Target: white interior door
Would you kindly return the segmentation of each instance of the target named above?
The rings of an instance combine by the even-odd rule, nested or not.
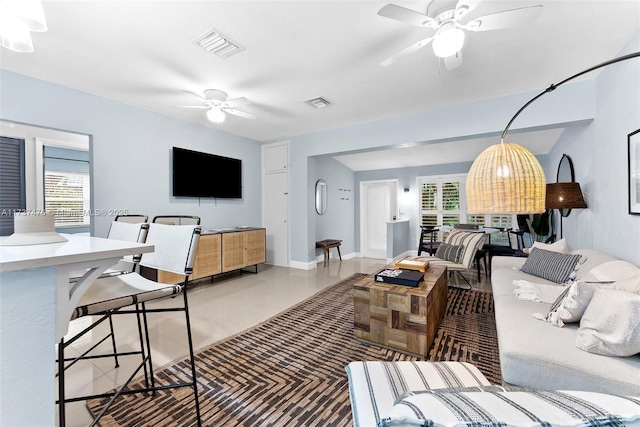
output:
[[[288,190],[289,192],[288,172],[276,173],[265,174],[265,207],[266,247],[267,263],[275,265],[288,266],[288,262],[289,258],[288,253],[288,219],[289,203]]]
[[[395,215],[397,218],[398,204],[398,183],[396,179],[392,181],[381,181],[363,182],[361,186],[361,252],[364,257],[382,259],[387,259],[387,222],[392,220]]]

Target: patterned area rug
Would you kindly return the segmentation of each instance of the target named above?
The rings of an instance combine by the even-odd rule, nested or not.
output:
[[[353,320],[352,287],[365,274],[354,274],[293,307],[252,328],[199,350],[196,355],[203,426],[298,426],[317,425],[352,426],[345,365],[354,360],[420,360],[416,357],[362,342],[354,338],[352,331]],[[447,311],[427,360],[444,360],[467,361],[475,364],[492,383],[501,383],[492,294],[488,293],[449,288]],[[159,392],[152,399],[142,395],[129,395],[121,397],[100,421],[100,426],[165,426],[180,427],[196,425],[191,390],[185,388],[166,392]],[[190,369],[184,359],[157,369],[159,381],[180,377]],[[87,403],[90,411],[96,415],[105,402],[95,398]]]

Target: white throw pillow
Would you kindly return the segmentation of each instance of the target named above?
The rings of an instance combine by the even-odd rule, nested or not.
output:
[[[569,249],[568,245],[565,239],[563,238],[556,242],[547,244],[540,242],[534,242],[531,248],[537,248],[545,250],[550,251],[561,253],[568,253]]]
[[[609,356],[630,356],[640,353],[640,295],[625,291],[606,289],[597,289],[581,320],[576,339],[576,347],[587,352]]]
[[[601,263],[593,268],[592,268],[584,278],[584,280],[593,281],[617,281],[640,275],[640,268],[626,261],[618,260]]]
[[[581,281],[576,281],[563,292],[552,305],[547,314],[533,313],[532,316],[537,319],[546,321],[557,327],[563,327],[565,323],[571,323],[580,321],[592,298],[595,292],[601,285],[596,283],[588,283]]]

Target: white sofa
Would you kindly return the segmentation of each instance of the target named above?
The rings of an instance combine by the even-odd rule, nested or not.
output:
[[[625,357],[616,357],[593,354],[576,348],[576,339],[579,323],[567,324],[563,327],[557,327],[533,317],[531,313],[548,313],[551,304],[518,299],[514,293],[514,279],[546,284],[553,283],[544,279],[516,270],[525,262],[526,258],[495,256],[492,261],[492,275],[491,279],[495,304],[495,313],[503,381],[508,384],[545,390],[560,389],[582,390],[627,395],[640,395],[640,355]],[[615,258],[600,252],[588,250],[577,250],[570,253],[583,255],[587,259],[577,272],[577,279],[583,278],[595,267],[603,263],[616,260]]]

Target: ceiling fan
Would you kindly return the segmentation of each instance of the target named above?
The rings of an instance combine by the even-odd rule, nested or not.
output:
[[[387,4],[378,11],[378,15],[405,23],[428,28],[435,31],[435,34],[416,43],[388,58],[379,65],[386,67],[394,63],[399,59],[412,53],[431,43],[435,55],[443,59],[445,67],[448,71],[456,68],[462,64],[462,49],[465,37],[465,31],[487,31],[519,26],[535,20],[542,11],[543,5],[526,7],[502,11],[478,17],[466,23],[462,21],[476,6],[481,0],[459,0],[453,9],[448,9],[432,17],[422,13],[393,4]]]
[[[257,115],[236,109],[236,107],[251,103],[248,99],[243,97],[228,99],[228,95],[223,91],[215,89],[208,89],[203,92],[204,96],[198,94],[190,91],[182,91],[196,96],[202,100],[206,105],[195,105],[177,106],[181,108],[209,109],[206,114],[208,119],[215,123],[223,123],[226,117],[225,113],[252,120],[257,118]]]

